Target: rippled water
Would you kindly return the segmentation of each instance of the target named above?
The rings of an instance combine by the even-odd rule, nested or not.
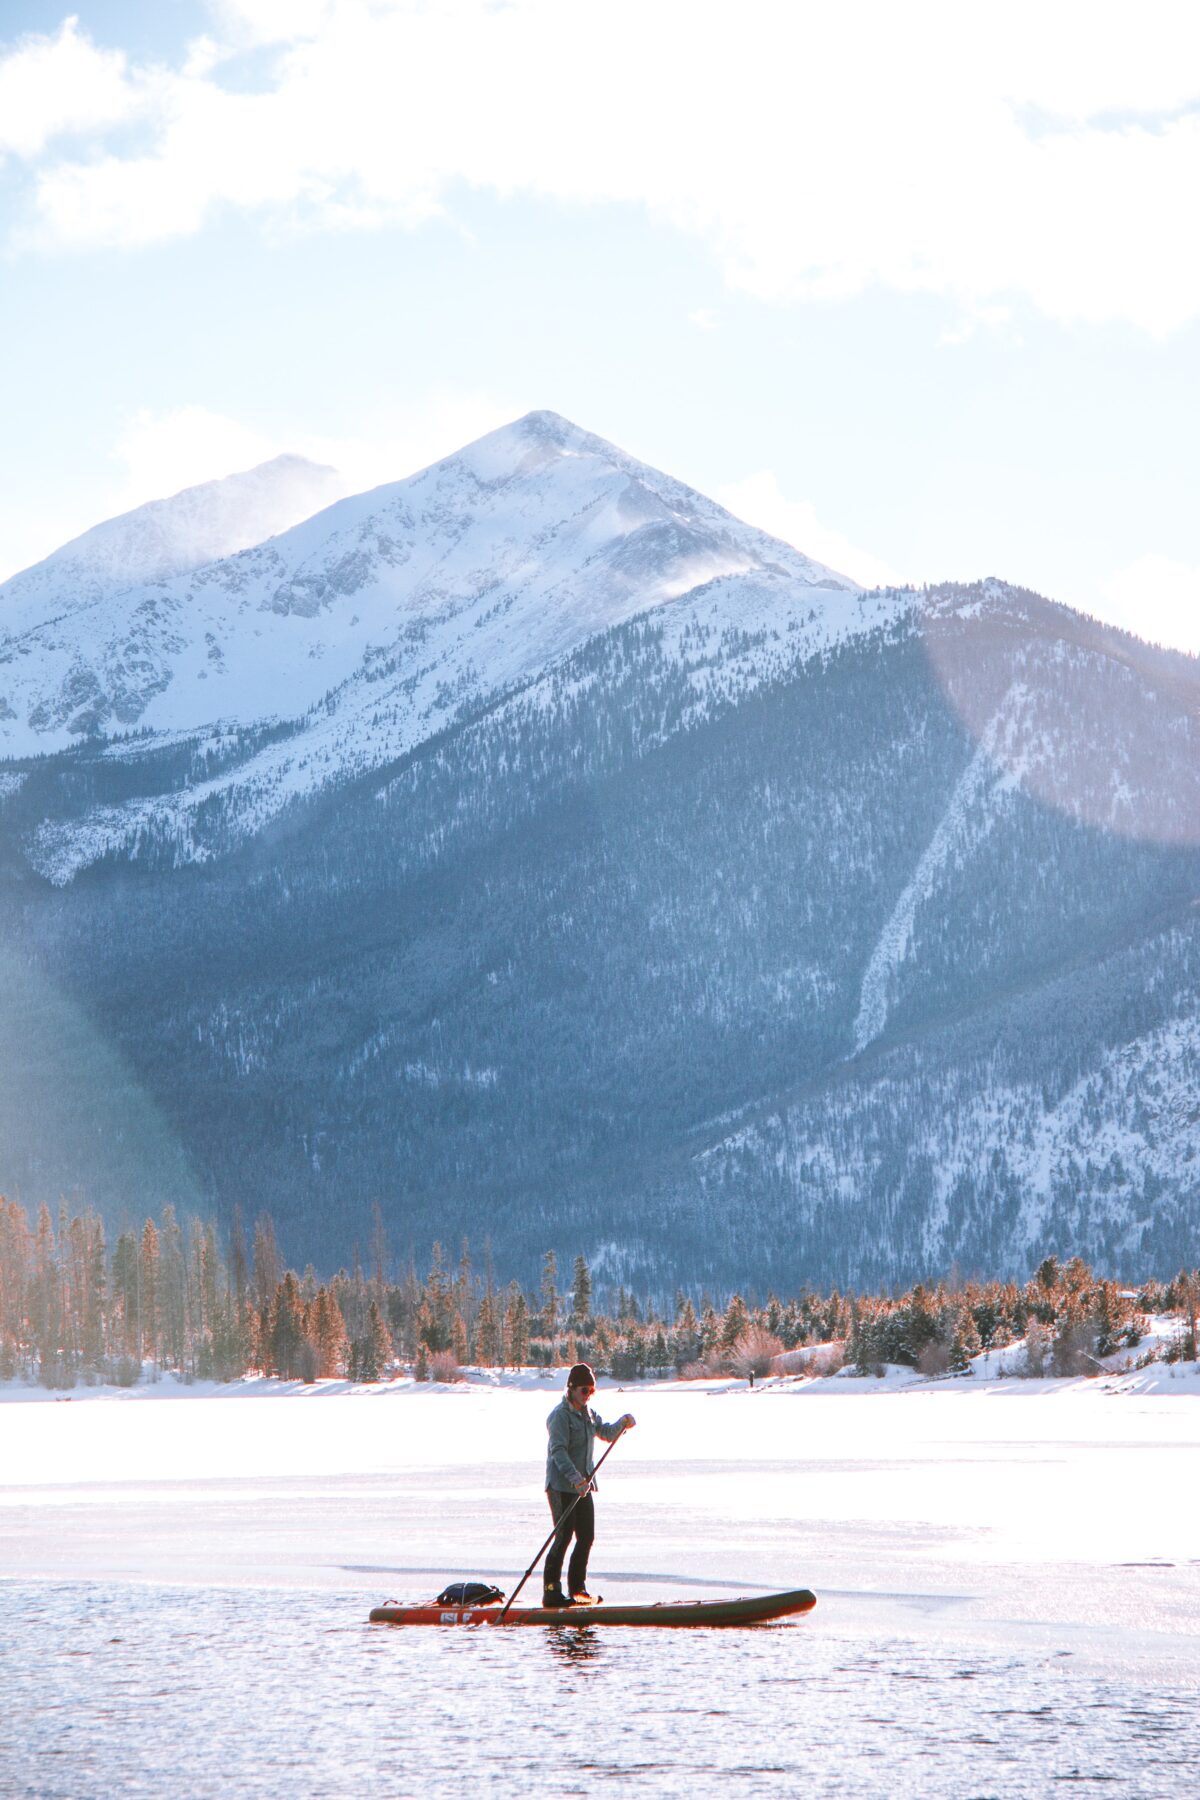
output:
[[[565,1796],[606,1790],[694,1796],[718,1787],[742,1795],[1028,1797],[1082,1789],[1147,1800],[1194,1791],[1200,1736],[1192,1687],[1085,1675],[1062,1656],[977,1654],[903,1641],[848,1642],[822,1630],[819,1613],[796,1623],[734,1631],[607,1630],[585,1626],[494,1631],[371,1627],[363,1621],[379,1594],[6,1583],[0,1584],[0,1790],[5,1800],[113,1800],[113,1796],[305,1800],[315,1796],[449,1794],[464,1791]]]

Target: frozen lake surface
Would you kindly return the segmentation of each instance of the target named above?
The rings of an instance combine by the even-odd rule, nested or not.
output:
[[[321,1796],[487,1791],[702,1793],[717,1786],[747,1794],[1029,1796],[1075,1788],[1149,1799],[1188,1792],[1200,1754],[1200,1552],[1195,1525],[1200,1399],[1185,1380],[1176,1393],[1136,1391],[1136,1383],[956,1383],[927,1388],[843,1381],[741,1391],[667,1387],[598,1395],[602,1415],[638,1414],[602,1478],[593,1585],[612,1599],[693,1598],[808,1584],[820,1597],[816,1613],[779,1627],[714,1633],[588,1628],[438,1631],[367,1626],[368,1607],[386,1598],[428,1599],[452,1576],[483,1576],[509,1586],[544,1536],[543,1419],[558,1390],[549,1380],[536,1387],[433,1389],[401,1384],[374,1392],[174,1394],[168,1388],[0,1406],[0,1794],[70,1800],[115,1795]]]

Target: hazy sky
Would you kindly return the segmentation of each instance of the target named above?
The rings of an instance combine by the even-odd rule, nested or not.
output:
[[[1200,508],[1196,507],[1200,325],[1200,9],[1193,4],[824,4],[675,0],[79,0],[74,14],[40,0],[0,0],[0,394],[0,576],[13,572],[103,516],[290,448],[338,465],[355,488],[397,478],[529,408],[552,407],[863,580],[1005,577],[1200,651]]]

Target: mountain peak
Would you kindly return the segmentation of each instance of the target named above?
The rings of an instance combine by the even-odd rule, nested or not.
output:
[[[15,635],[43,618],[47,599],[52,596],[55,606],[66,612],[139,584],[159,581],[190,571],[278,534],[337,498],[344,486],[336,471],[289,452],[249,469],[186,488],[172,495],[150,501],[90,528],[0,586],[0,635]]]
[[[480,481],[505,480],[570,457],[589,456],[616,468],[634,462],[622,450],[554,411],[543,409],[530,412],[480,437],[434,466],[438,469],[468,467]]]
[[[95,529],[0,590],[0,747],[21,754],[137,726],[173,732],[344,707],[372,723],[354,725],[355,757],[399,754],[470,698],[477,702],[531,680],[591,637],[643,613],[698,605],[734,626],[839,633],[858,615],[858,586],[742,521],[703,495],[551,411],[529,413],[405,480],[319,506],[334,475],[292,456],[148,505]],[[384,670],[400,684],[393,730],[375,724]],[[291,507],[302,517],[279,531],[279,511]]]

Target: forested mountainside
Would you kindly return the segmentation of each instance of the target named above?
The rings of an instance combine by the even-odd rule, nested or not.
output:
[[[499,1272],[527,1277],[548,1243],[637,1288],[907,1281],[951,1265],[1022,1277],[1046,1255],[1083,1253],[1108,1273],[1168,1273],[1194,1259],[1200,1141],[1198,669],[1001,582],[866,596],[666,481],[655,491],[708,537],[692,584],[679,576],[679,536],[616,516],[606,445],[547,426],[513,428],[501,473],[495,441],[470,466],[503,483],[506,516],[530,524],[522,482],[536,483],[537,533],[506,548],[506,589],[487,606],[441,595],[437,657],[447,692],[423,713],[411,700],[434,666],[431,627],[373,683],[377,735],[364,699],[373,660],[309,710],[275,716],[105,738],[0,765],[4,1041],[22,1048],[0,1098],[0,1185],[29,1203],[79,1190],[119,1225],[162,1201],[273,1214],[287,1257],[327,1268],[382,1210],[397,1249],[489,1237]],[[492,678],[476,648],[491,611],[537,623],[537,643]],[[286,750],[294,765],[262,806],[264,759]],[[588,612],[590,557],[606,604]],[[570,583],[550,578],[571,543]],[[580,493],[592,536],[580,551]]]

